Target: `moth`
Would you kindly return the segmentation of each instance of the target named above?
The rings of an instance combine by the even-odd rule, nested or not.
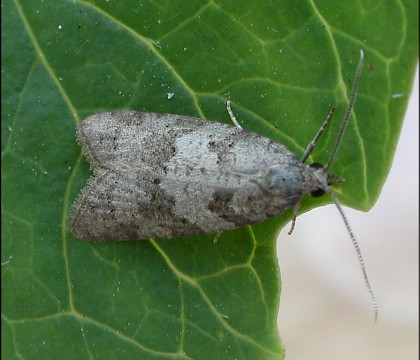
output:
[[[77,125],[77,137],[90,164],[93,175],[72,206],[69,217],[70,229],[76,237],[94,241],[125,240],[136,240],[154,238],[169,238],[202,234],[219,234],[227,230],[261,222],[284,212],[290,208],[294,209],[293,228],[302,198],[308,195],[320,196],[327,192],[332,198],[342,217],[357,251],[369,292],[374,300],[359,248],[340,205],[329,186],[344,181],[339,176],[328,173],[348,123],[355,100],[364,58],[362,50],[347,109],[328,163],[324,165],[316,163],[310,165],[304,164],[335,110],[333,109],[300,159],[283,145],[261,135],[242,129],[237,122],[228,102],[228,112],[236,126],[227,125],[182,115],[126,111],[105,112],[88,117]]]

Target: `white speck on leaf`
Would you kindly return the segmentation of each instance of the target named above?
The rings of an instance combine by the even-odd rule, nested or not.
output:
[[[403,93],[395,93],[397,94],[392,94],[392,98],[394,99],[403,97],[405,94]]]

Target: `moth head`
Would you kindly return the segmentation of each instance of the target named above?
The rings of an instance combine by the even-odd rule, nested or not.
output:
[[[313,173],[318,179],[320,185],[313,188],[310,192],[311,196],[316,197],[320,197],[324,195],[326,191],[326,187],[332,185],[336,185],[340,183],[345,182],[345,179],[335,174],[329,173],[326,172],[323,165],[315,162],[310,165],[310,167],[313,171]]]

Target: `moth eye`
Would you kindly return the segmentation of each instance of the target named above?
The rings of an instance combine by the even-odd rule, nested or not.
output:
[[[323,165],[319,163],[315,162],[317,163],[312,163],[310,166],[310,168],[317,169],[319,169],[323,167]]]
[[[325,192],[322,188],[318,188],[314,190],[311,193],[312,196],[315,197],[319,197],[325,194]]]

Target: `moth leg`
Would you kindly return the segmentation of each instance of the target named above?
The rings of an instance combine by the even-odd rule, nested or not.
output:
[[[217,243],[222,233],[220,232],[216,234],[214,239],[214,243]]]
[[[318,131],[314,138],[308,145],[301,159],[301,162],[304,163],[307,159],[311,153],[314,148],[316,143],[325,129],[335,112],[335,107],[332,107],[324,122],[321,127]]]
[[[229,100],[227,100],[226,105],[228,113],[232,121],[237,127],[242,129],[242,127],[237,120],[231,108],[231,101]]]
[[[291,227],[288,233],[288,235],[291,235],[295,227],[296,221],[296,220],[301,204],[300,200],[294,207],[293,210],[293,217]]]

